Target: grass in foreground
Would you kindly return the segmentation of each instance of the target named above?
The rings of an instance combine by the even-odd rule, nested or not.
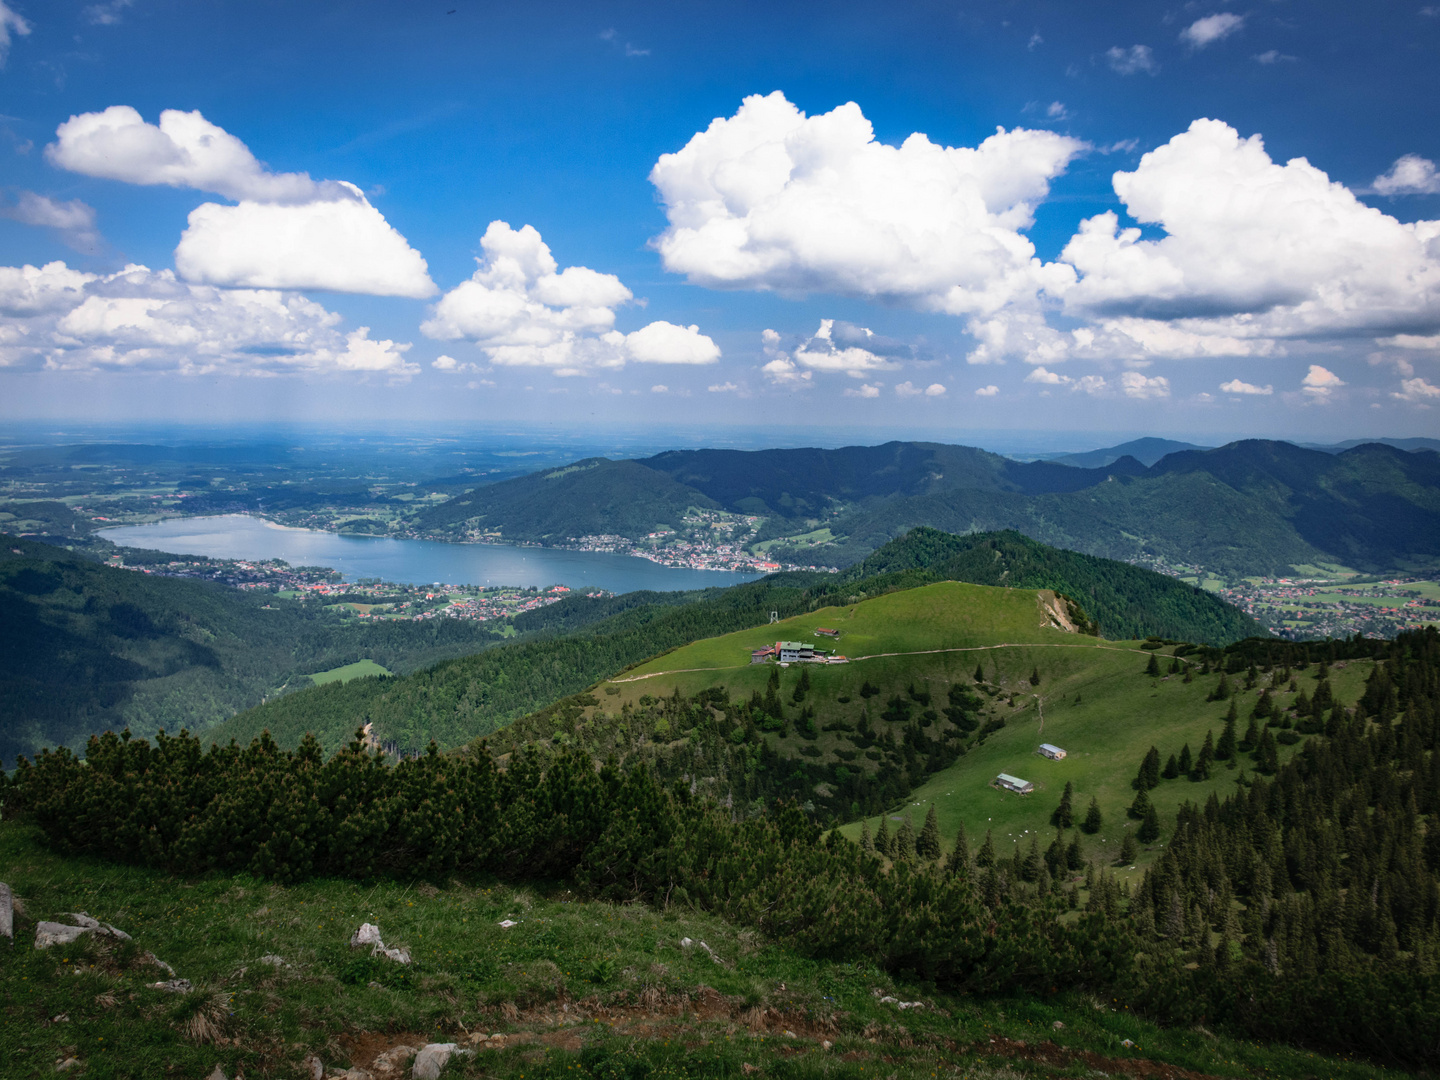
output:
[[[560,888],[541,891],[490,881],[446,884],[322,881],[287,888],[244,876],[184,880],[158,872],[51,855],[24,824],[0,824],[0,871],[25,905],[14,944],[0,943],[0,1078],[47,1076],[72,1056],[84,1077],[205,1077],[219,1063],[228,1075],[300,1077],[302,1059],[314,1053],[330,1068],[367,1067],[394,1045],[466,1040],[472,1032],[505,1033],[505,1046],[451,1062],[444,1076],[636,1079],[652,1076],[719,1077],[759,1072],[776,1077],[893,1078],[1131,1075],[1379,1078],[1402,1075],[1369,1065],[1228,1038],[1202,1029],[1161,1029],[1137,1013],[1144,1005],[1071,995],[1039,1000],[953,998],[894,980],[865,963],[811,962],[758,935],[693,911],[584,902]],[[42,951],[32,948],[35,919],[65,919],[80,910],[134,935],[131,944],[94,941]],[[348,949],[348,937],[365,921],[378,924],[388,944],[410,947],[416,961],[407,968]],[[163,959],[194,988],[179,994],[147,985],[169,978],[146,954]]]

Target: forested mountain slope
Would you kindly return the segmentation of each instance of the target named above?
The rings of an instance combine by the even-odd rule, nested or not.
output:
[[[692,596],[620,597],[604,602],[577,597],[516,619],[516,629],[535,639],[509,643],[396,680],[367,679],[301,691],[240,715],[206,736],[247,740],[268,729],[282,745],[294,746],[306,732],[314,732],[328,751],[346,744],[358,723],[372,723],[375,737],[406,752],[422,749],[432,738],[443,747],[462,744],[657,654],[716,634],[769,624],[771,611],[783,619],[822,607],[946,580],[1050,589],[1073,597],[1108,637],[1164,636],[1221,644],[1259,632],[1259,626],[1237,609],[1180,581],[1129,565],[1051,550],[1017,535],[957,537],[919,529],[887,545],[872,564],[844,575],[790,574]]]
[[[425,513],[420,525],[444,533],[495,532],[507,539],[562,543],[574,536],[611,533],[638,539],[663,524],[677,525],[689,506],[767,516],[762,538],[801,535],[823,523],[833,540],[819,546],[773,547],[770,554],[786,561],[848,566],[917,525],[957,532],[1013,529],[1052,545],[1123,560],[1160,559],[1232,575],[1289,574],[1299,564],[1335,562],[1371,573],[1440,564],[1440,454],[1369,443],[1333,454],[1275,441],[1249,440],[1210,450],[1178,450],[1146,466],[1128,455],[1091,469],[1054,462],[1021,463],[973,448],[898,442],[875,447],[752,451],[708,450],[670,452],[640,461],[591,460],[474,490]],[[1138,446],[1149,461],[1162,448]]]
[[[18,754],[32,755],[43,746],[83,746],[89,734],[129,727],[138,735],[150,735],[160,728],[201,730],[259,702],[288,684],[308,684],[307,675],[367,657],[400,672],[482,648],[501,636],[479,624],[449,620],[362,625],[317,607],[199,581],[164,577],[112,568],[52,546],[4,534],[0,539],[0,760],[9,766]]]

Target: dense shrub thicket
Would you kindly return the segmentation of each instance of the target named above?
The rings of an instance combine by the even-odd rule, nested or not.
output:
[[[186,872],[245,871],[286,881],[318,874],[360,877],[488,872],[512,879],[566,879],[598,897],[701,906],[821,957],[871,956],[891,969],[959,991],[1046,993],[1080,987],[1127,1000],[1167,1020],[1221,1022],[1243,1031],[1428,1066],[1440,1063],[1440,723],[1440,633],[1406,633],[1390,645],[1354,709],[1334,702],[1319,734],[1273,777],[1249,780],[1231,797],[1181,809],[1164,855],[1134,893],[1091,866],[1088,900],[1077,918],[1078,893],[1054,886],[1047,865],[1068,855],[1060,844],[997,861],[987,843],[973,859],[962,840],[944,861],[900,845],[892,865],[835,834],[824,840],[813,820],[790,802],[740,822],[680,781],[667,789],[648,766],[596,768],[588,753],[516,754],[503,770],[483,746],[465,755],[428,754],[391,766],[355,741],[326,762],[313,739],[284,753],[268,738],[206,751],[188,734],[149,743],[111,735],[92,741],[84,762],[64,749],[18,768],[5,793],[7,808],[30,815],[57,848]]]

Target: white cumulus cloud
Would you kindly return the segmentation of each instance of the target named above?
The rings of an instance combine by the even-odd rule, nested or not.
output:
[[[164,110],[157,125],[150,124],[131,106],[117,105],[100,112],[75,115],[60,125],[45,154],[51,164],[73,172],[140,185],[161,185],[213,192],[238,202],[234,207],[207,202],[194,210],[175,254],[177,270],[190,281],[229,287],[307,289],[425,298],[437,292],[424,260],[352,183],[314,180],[306,173],[274,173],[256,159],[244,142],[194,111]]]
[[[974,395],[978,397],[992,397],[997,396],[1000,392],[998,386],[992,384],[975,389]]]
[[[1418,194],[1440,194],[1440,172],[1433,161],[1410,153],[1397,159],[1388,172],[1375,178],[1373,188],[1377,193],[1385,195]]]
[[[1122,75],[1129,75],[1142,72],[1153,75],[1159,72],[1159,66],[1150,47],[1142,44],[1137,44],[1127,48],[1115,45],[1105,52],[1106,60],[1111,69]]]
[[[1119,379],[1122,390],[1126,396],[1138,399],[1151,399],[1164,398],[1170,396],[1170,385],[1168,379],[1162,376],[1147,377],[1137,371],[1126,371],[1121,374]]]
[[[3,69],[8,56],[13,36],[28,36],[31,32],[31,27],[28,21],[10,8],[0,0],[0,69]]]
[[[1031,242],[1020,233],[1031,224],[1033,208],[1085,143],[1049,131],[1001,130],[974,148],[940,146],[917,132],[896,147],[880,143],[858,105],[850,102],[822,115],[807,116],[778,92],[746,98],[733,117],[716,119],[677,152],[663,155],[649,174],[665,206],[669,227],[654,241],[666,268],[708,287],[759,289],[794,293],[817,291],[881,299],[953,314],[986,313],[1033,292],[1045,275]]]
[[[141,185],[165,185],[213,192],[231,199],[302,204],[320,198],[352,198],[334,182],[316,182],[306,173],[273,173],[260,163],[241,140],[205,119],[199,111],[163,110],[158,126],[147,123],[133,106],[115,105],[101,112],[77,114],[57,127],[56,140],[44,150],[50,164],[76,173]]]
[[[663,364],[710,364],[720,357],[720,349],[697,327],[657,321],[627,335],[614,329],[615,308],[634,299],[631,292],[616,276],[577,266],[561,269],[538,231],[528,224],[517,230],[498,220],[491,223],[480,241],[483,253],[474,276],[441,297],[420,329],[429,337],[445,341],[468,340],[478,344],[494,364],[552,368],[556,374],[575,375],[597,368],[622,368],[627,361]]]
[[[861,385],[858,389],[852,388],[848,388],[843,391],[844,396],[866,399],[872,399],[880,397],[880,386],[866,383]]]
[[[737,391],[739,388],[737,384],[728,381],[724,383],[708,385],[707,391],[713,393],[724,393]]]
[[[1121,228],[1113,211],[1085,220],[1060,257],[1079,272],[1079,283],[1058,289],[1068,313],[1083,318],[1137,320],[1128,326],[1104,320],[1103,326],[1135,337],[1166,324],[1188,336],[1236,341],[1440,327],[1440,222],[1403,223],[1359,201],[1352,192],[1300,157],[1280,166],[1269,159],[1259,135],[1244,139],[1223,122],[1203,119],[1142,158],[1135,172],[1116,172],[1113,187],[1135,220],[1163,227],[1165,236],[1147,241],[1136,228]]]
[[[58,262],[42,267],[0,267],[0,365],[58,370],[148,370],[191,374],[372,373],[405,378],[419,370],[403,357],[411,345],[370,338],[366,326],[343,332],[339,315],[298,294],[269,290],[221,289],[184,283],[171,272],[132,265],[110,275],[81,274]]]
[[[895,391],[898,396],[905,397],[925,396],[932,397],[943,396],[946,392],[944,385],[939,383],[933,383],[926,387],[918,387],[907,381],[896,386]]]
[[[1306,393],[1320,399],[1326,398],[1336,389],[1347,384],[1336,375],[1321,365],[1311,364],[1306,375],[1302,381],[1302,390]]]
[[[1227,394],[1240,395],[1272,395],[1274,386],[1268,384],[1263,387],[1242,381],[1238,377],[1227,382],[1220,384],[1219,389]]]
[[[1198,19],[1183,30],[1180,35],[1180,40],[1195,49],[1199,49],[1221,40],[1239,31],[1244,25],[1244,17],[1230,12],[1223,12]]]
[[[1397,399],[1416,404],[1431,405],[1440,403],[1440,387],[1431,384],[1421,377],[1401,380],[1401,392],[1392,392],[1391,396]]]
[[[355,187],[346,184],[355,197],[344,200],[326,200],[294,205],[245,201],[232,207],[208,202],[193,210],[175,253],[176,268],[183,277],[195,282],[232,287],[310,289],[425,299],[437,291],[424,260]]]

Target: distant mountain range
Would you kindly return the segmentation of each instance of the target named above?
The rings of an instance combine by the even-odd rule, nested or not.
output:
[[[1229,574],[1290,573],[1296,564],[1338,563],[1371,573],[1440,564],[1440,453],[1430,448],[1400,448],[1376,442],[1323,451],[1278,441],[1244,440],[1218,448],[1165,449],[1186,444],[1149,439],[1056,461],[1021,462],[971,447],[905,442],[835,449],[671,451],[641,460],[592,459],[471,490],[422,514],[420,527],[441,535],[481,530],[514,541],[564,543],[573,537],[606,533],[638,538],[665,524],[674,525],[691,507],[765,516],[768,524],[759,539],[794,536],[826,526],[825,546],[777,547],[776,555],[808,563],[851,565],[911,527],[928,525],[954,533],[1012,529],[1051,545],[1112,558],[1194,565]]]

